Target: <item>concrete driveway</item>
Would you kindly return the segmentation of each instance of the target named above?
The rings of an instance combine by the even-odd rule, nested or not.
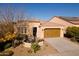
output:
[[[46,41],[52,46],[60,52],[65,52],[72,51],[76,50],[75,51],[79,50],[79,46],[75,43],[74,43],[70,41],[66,39],[68,38],[45,38],[45,42]]]

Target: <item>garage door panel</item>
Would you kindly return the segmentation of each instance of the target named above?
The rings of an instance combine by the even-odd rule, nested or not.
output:
[[[60,37],[60,28],[46,28],[44,31],[44,35],[45,39],[47,37]]]

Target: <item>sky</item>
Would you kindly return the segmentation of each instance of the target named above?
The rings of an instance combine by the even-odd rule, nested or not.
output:
[[[6,7],[10,6],[16,9],[17,11],[21,9],[25,12],[24,13],[32,17],[44,20],[48,20],[52,18],[50,17],[59,16],[65,16],[74,17],[72,16],[76,17],[79,17],[79,4],[75,3],[69,3],[71,4],[65,3],[14,3],[10,4],[12,3],[8,4],[10,3],[4,4],[6,3],[2,4],[0,2],[0,9],[4,8],[8,8]]]

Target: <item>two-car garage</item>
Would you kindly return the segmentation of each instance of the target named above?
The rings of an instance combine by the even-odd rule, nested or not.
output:
[[[39,35],[38,33],[39,37],[44,38],[57,38],[61,37],[62,39],[63,35],[63,29],[64,27],[62,25],[51,22],[46,22],[48,23],[43,23],[41,27],[40,28]]]
[[[56,37],[60,37],[60,33],[61,29],[59,28],[45,28],[44,31],[44,38],[49,38]]]

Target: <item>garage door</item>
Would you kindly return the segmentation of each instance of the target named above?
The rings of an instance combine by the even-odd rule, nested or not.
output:
[[[56,37],[60,37],[60,28],[47,28],[45,29],[44,30],[44,37],[47,38]]]

